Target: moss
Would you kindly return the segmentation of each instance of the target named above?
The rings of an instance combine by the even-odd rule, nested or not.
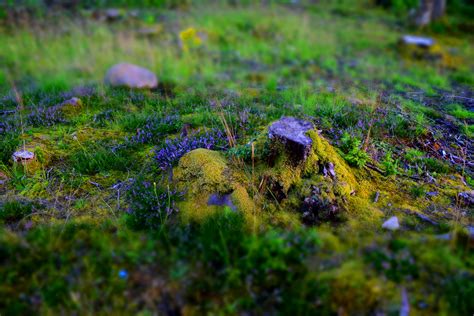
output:
[[[177,204],[180,210],[181,216],[184,221],[195,220],[199,222],[208,217],[216,212],[222,211],[223,206],[208,205],[209,196],[212,194],[229,194],[232,202],[240,213],[241,211],[249,224],[254,224],[258,222],[256,215],[258,208],[244,186],[237,180],[242,180],[242,176],[229,168],[225,159],[220,153],[202,148],[191,151],[180,159],[178,166],[173,171],[174,177],[179,189],[186,192],[185,201]]]
[[[174,179],[178,182],[178,186],[182,189],[187,189],[191,195],[196,195],[206,193],[229,193],[231,190],[231,184],[228,177],[231,175],[224,158],[220,153],[201,148],[192,151],[186,154],[180,159],[178,167],[174,169]]]
[[[236,205],[237,209],[243,213],[246,220],[250,223],[257,224],[258,222],[258,210],[257,206],[253,200],[249,195],[245,187],[240,184],[236,183],[234,186],[234,190],[231,196],[232,202]]]
[[[351,169],[345,161],[327,141],[315,131],[309,131],[308,134],[311,138],[313,142],[313,153],[310,157],[308,161],[309,164],[306,168],[307,170],[314,167],[314,163],[319,162],[326,163],[331,162],[334,166],[334,167],[339,185],[341,185],[346,195],[350,194],[352,191],[356,190],[357,186],[357,182],[353,174]]]
[[[69,100],[68,100],[63,103],[61,107],[61,111],[65,116],[66,118],[70,118],[79,114],[83,109],[83,102],[78,98],[73,98]]]
[[[375,277],[364,271],[364,266],[361,262],[355,261],[350,261],[345,263],[335,271],[325,273],[321,280],[328,281],[331,285],[331,300],[333,310],[343,315],[362,314],[369,314],[373,312],[383,304],[383,300],[388,300],[394,297],[394,287],[392,283]]]

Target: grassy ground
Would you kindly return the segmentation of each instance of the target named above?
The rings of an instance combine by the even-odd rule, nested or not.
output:
[[[473,37],[452,21],[455,15],[429,29],[414,31],[399,20],[400,13],[360,4],[332,2],[315,4],[182,5],[175,8],[150,6],[130,16],[131,8],[122,10],[123,17],[115,22],[100,21],[86,8],[73,14],[64,10],[52,17],[2,24],[0,47],[0,313],[11,314],[234,314],[396,314],[408,306],[413,314],[467,315],[473,313],[474,275],[473,242],[466,230],[473,225],[473,208],[460,195],[474,186]],[[275,158],[265,132],[268,125],[283,116],[293,116],[313,121],[323,136],[312,136],[319,147],[309,159],[317,164],[336,162],[336,172],[349,184],[329,183],[314,166],[292,167],[283,153]],[[145,66],[157,74],[161,85],[154,91],[114,90],[101,84],[107,68],[123,61]],[[406,32],[417,32],[437,38],[436,58],[416,58],[397,46],[397,40]],[[328,193],[325,201],[339,209],[336,217],[326,214],[327,204],[310,224],[301,215],[315,184],[324,186]],[[178,162],[182,155],[197,147],[207,147],[220,152],[196,157],[212,164],[208,175],[188,174]],[[225,206],[203,206],[198,193],[208,185],[231,192],[239,212]],[[23,146],[37,153],[38,165],[26,169],[12,163],[11,154]],[[403,229],[392,233],[381,228],[383,221],[396,214]],[[72,96],[82,99],[79,107],[57,107]],[[212,173],[217,167],[232,173],[232,181]],[[188,171],[195,167],[190,157]]]

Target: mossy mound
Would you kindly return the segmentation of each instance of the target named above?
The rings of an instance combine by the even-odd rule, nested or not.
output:
[[[427,61],[434,62],[444,67],[455,69],[462,65],[462,61],[460,58],[449,53],[446,48],[437,43],[434,43],[430,45],[418,45],[414,44],[406,43],[402,40],[400,40],[397,45],[398,51],[402,57],[408,60]]]
[[[266,165],[260,166],[261,174],[260,181],[265,182],[267,186],[266,190],[267,201],[271,203],[275,201],[280,209],[302,212],[304,221],[313,224],[317,222],[326,221],[340,216],[342,210],[346,210],[349,199],[357,192],[358,183],[350,167],[329,143],[315,129],[306,133],[312,140],[311,149],[306,160],[295,163],[287,149],[277,142],[272,144],[271,153],[272,159],[270,168]]]
[[[210,198],[212,195],[225,196],[229,196],[232,204],[232,208],[243,213],[247,220],[251,220],[255,207],[254,203],[244,186],[238,182],[237,178],[232,170],[228,166],[224,157],[218,152],[201,148],[189,152],[181,158],[178,165],[173,171],[174,178],[179,190],[185,191],[185,200],[178,205],[181,213],[181,218],[185,221],[193,220],[199,221],[223,209],[226,205],[218,205],[210,203]]]
[[[225,160],[220,153],[202,148],[199,148],[188,153],[181,158],[179,162],[179,166],[174,170],[174,178],[182,188],[188,190],[191,195],[198,195],[204,193],[219,193],[223,194],[231,192],[230,178],[231,174]]]

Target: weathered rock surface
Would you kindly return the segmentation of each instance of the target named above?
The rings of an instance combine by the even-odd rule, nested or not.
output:
[[[24,162],[35,159],[35,157],[34,153],[26,150],[21,150],[14,152],[12,157],[15,163],[16,162]]]
[[[395,216],[394,216],[390,218],[383,223],[382,228],[383,228],[394,231],[399,229],[400,227],[400,225],[397,217]]]
[[[12,156],[12,157],[14,164],[21,165],[24,169],[25,171],[29,173],[33,173],[40,168],[40,164],[34,152],[29,150],[24,149],[20,149],[22,150],[15,151]]]
[[[145,89],[149,88],[151,89],[156,88],[158,84],[158,80],[155,74],[149,70],[145,68],[136,65],[125,63],[119,63],[110,68],[107,73],[104,80],[105,83],[113,87],[126,87],[134,89]]]
[[[58,106],[65,115],[67,117],[74,116],[72,115],[78,114],[78,113],[82,107],[82,100],[76,97],[71,97],[73,98],[64,101]]]
[[[473,206],[474,204],[474,190],[470,190],[472,191],[467,191],[459,193],[458,195],[461,201],[467,206]]]
[[[297,160],[305,160],[310,152],[312,145],[312,139],[305,133],[315,128],[314,125],[310,122],[291,117],[284,117],[275,122],[270,126],[268,131],[270,139],[274,139],[284,144],[289,153]]]
[[[224,206],[228,206],[230,208],[234,211],[236,211],[236,207],[233,203],[231,198],[231,194],[218,194],[214,193],[210,195],[208,200],[207,205]]]
[[[434,39],[428,37],[424,37],[409,35],[405,35],[401,38],[400,43],[406,45],[414,45],[420,47],[428,48],[434,45],[435,43]]]

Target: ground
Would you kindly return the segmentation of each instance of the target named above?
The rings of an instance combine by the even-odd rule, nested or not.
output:
[[[405,6],[381,7],[361,1],[346,1],[242,3],[149,3],[136,6],[132,0],[113,13],[101,6],[46,9],[32,6],[0,7],[0,305],[0,314],[188,314],[339,314],[343,315],[398,314],[407,307],[413,315],[471,315],[474,311],[473,199],[474,173],[474,37],[469,31],[471,7],[454,0],[445,19],[423,29],[413,29],[401,16],[409,14]],[[290,147],[268,137],[268,127],[283,117],[293,117],[311,122],[315,129],[307,133],[313,144],[306,159],[296,161]],[[158,88],[141,90],[108,87],[103,81],[108,68],[123,61],[150,69],[158,78]],[[435,38],[437,44],[430,49],[403,46],[399,41],[405,33]],[[13,163],[12,154],[23,148],[35,154],[35,160],[27,164]],[[400,229],[392,231],[381,227],[392,215],[398,217]]]

